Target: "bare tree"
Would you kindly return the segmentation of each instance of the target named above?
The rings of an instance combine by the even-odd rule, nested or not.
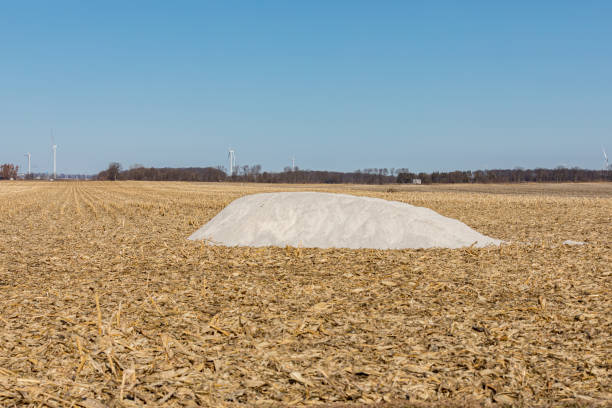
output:
[[[13,164],[2,164],[0,167],[0,177],[4,179],[15,179],[17,176],[19,167]]]
[[[121,164],[117,162],[113,162],[111,163],[110,163],[108,168],[107,171],[107,176],[108,180],[111,180],[116,181],[118,178],[120,174],[121,170]]]

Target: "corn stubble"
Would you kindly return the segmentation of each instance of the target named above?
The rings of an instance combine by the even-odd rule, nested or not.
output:
[[[84,182],[80,183],[0,182],[0,406],[22,405],[102,407],[155,405],[186,406],[338,404],[342,406],[375,403],[403,406],[486,404],[556,406],[612,405],[611,196],[608,186],[592,185],[597,194],[549,193],[547,186],[503,187],[500,194],[491,194],[497,187],[460,191],[444,187],[379,189],[360,186],[300,186],[126,182]],[[448,250],[329,250],[294,248],[225,248],[185,239],[235,198],[246,194],[297,189],[361,194],[422,205],[459,220],[485,234],[513,242],[500,248]],[[589,242],[583,246],[559,245],[567,239]]]

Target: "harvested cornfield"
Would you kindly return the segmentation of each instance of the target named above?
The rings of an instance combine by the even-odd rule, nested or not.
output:
[[[1,182],[0,193],[0,406],[230,406],[247,405],[280,406],[318,404],[345,406],[380,403],[384,406],[463,405],[575,406],[612,405],[612,184],[428,187],[306,186],[125,182]],[[368,250],[280,248],[226,248],[185,239],[235,198],[250,193],[293,190],[331,191],[390,199],[426,207],[460,220],[484,234],[511,242],[500,247],[447,250]],[[584,241],[586,245],[562,245],[565,240]]]

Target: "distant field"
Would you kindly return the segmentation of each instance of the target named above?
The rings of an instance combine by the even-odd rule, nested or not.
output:
[[[27,405],[100,407],[145,405],[190,406],[389,403],[393,407],[419,402],[456,405],[496,403],[522,406],[612,405],[612,183],[563,184],[392,186],[330,186],[155,182],[0,182],[0,406]],[[511,242],[501,248],[449,250],[372,250],[208,247],[185,239],[235,198],[252,193],[290,190],[327,191],[378,197],[427,207],[463,222],[485,234]],[[587,242],[581,246],[561,245],[567,239]]]
[[[400,191],[457,192],[487,193],[502,194],[535,195],[549,195],[599,197],[612,197],[612,183],[602,182],[600,183],[531,183],[509,184],[443,184],[421,185],[393,185],[371,186],[360,186],[357,188],[375,191],[385,191],[390,189]]]

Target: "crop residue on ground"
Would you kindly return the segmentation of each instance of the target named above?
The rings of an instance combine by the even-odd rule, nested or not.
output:
[[[0,191],[0,405],[96,406],[189,405],[356,403],[422,401],[461,404],[465,402],[552,406],[564,404],[612,404],[611,385],[612,272],[611,229],[612,199],[604,184],[568,186],[564,195],[562,186],[477,186],[472,190],[447,187],[286,186],[188,183],[92,182],[85,183],[1,182]],[[184,239],[237,197],[258,192],[295,191],[300,189],[373,196],[427,207],[460,221],[486,235],[522,244],[452,250],[353,250],[288,248],[232,248],[205,245]],[[562,245],[565,240],[581,241],[587,245]]]

